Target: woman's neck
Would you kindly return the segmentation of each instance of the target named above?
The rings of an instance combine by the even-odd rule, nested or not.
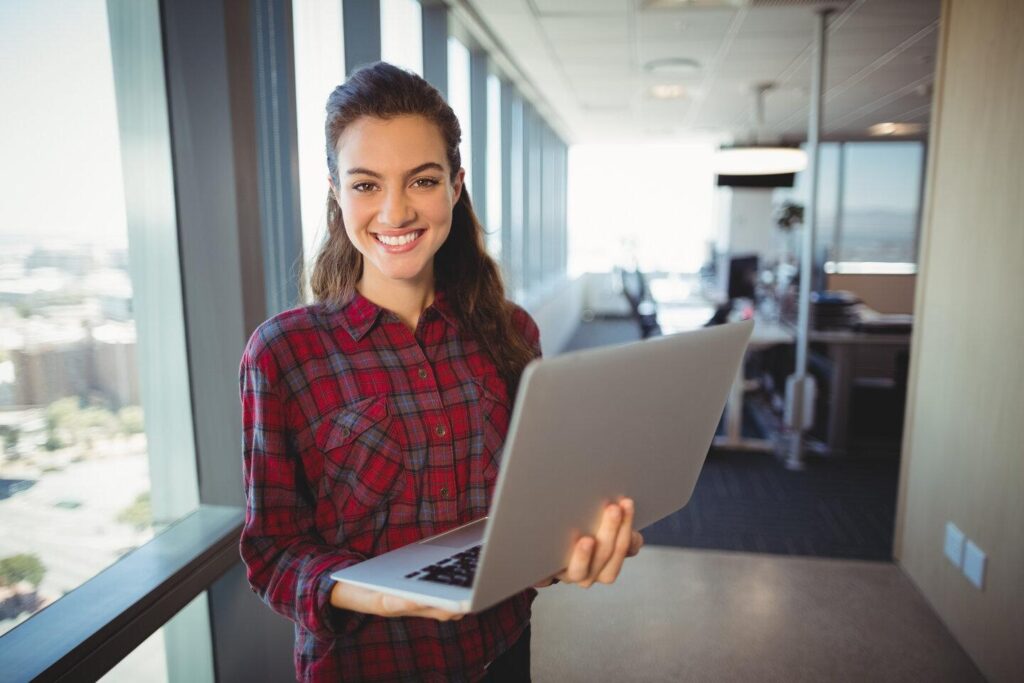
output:
[[[356,286],[360,294],[373,303],[395,313],[410,330],[415,331],[421,315],[434,301],[435,290],[432,276],[421,282],[402,282],[391,280],[379,283],[376,278],[370,277],[365,273]]]

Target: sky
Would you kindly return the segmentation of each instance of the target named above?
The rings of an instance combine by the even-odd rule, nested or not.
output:
[[[111,247],[124,247],[127,242],[117,120],[105,2],[101,0],[1,0],[0,5],[0,42],[4,47],[0,63],[0,92],[5,93],[0,130],[0,244],[14,244],[32,240],[60,239]]]

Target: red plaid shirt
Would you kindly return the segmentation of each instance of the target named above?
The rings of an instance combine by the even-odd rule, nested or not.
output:
[[[329,604],[333,571],[487,515],[510,417],[510,401],[505,383],[480,345],[462,335],[441,291],[424,313],[413,333],[395,315],[358,295],[345,306],[316,305],[287,311],[265,322],[252,335],[241,358],[240,379],[243,416],[243,473],[248,508],[240,547],[252,588],[271,608],[295,622],[295,666],[302,681],[413,680],[470,681],[482,678],[485,666],[513,644],[528,624],[535,591],[531,588],[482,613],[448,623],[421,618],[384,618],[337,609]],[[540,355],[537,325],[523,309],[516,309],[515,325]]]

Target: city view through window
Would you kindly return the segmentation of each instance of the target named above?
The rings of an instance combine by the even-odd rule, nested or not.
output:
[[[5,125],[0,128],[0,182],[4,195],[0,207],[0,635],[78,586],[153,536],[149,470],[137,355],[117,117],[105,3],[98,1],[63,3],[55,13],[51,3],[7,2],[0,5],[0,36],[10,58],[0,62],[0,85],[5,93]]]

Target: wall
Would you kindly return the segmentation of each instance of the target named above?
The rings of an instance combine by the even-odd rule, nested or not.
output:
[[[580,324],[584,294],[584,277],[561,280],[520,302],[536,321],[540,330],[542,348],[546,356],[556,355],[565,347]]]
[[[888,274],[829,274],[826,287],[830,290],[846,290],[857,294],[866,305],[881,313],[913,313],[916,275]]]
[[[736,255],[755,253],[770,260],[777,259],[783,242],[773,218],[774,208],[772,201],[773,192],[769,189],[735,188],[718,188],[717,193],[719,222],[723,223],[719,226],[719,248]]]
[[[1020,277],[1024,270],[1024,191],[1024,137],[1020,123],[1024,118],[1024,4],[1017,0],[944,0],[935,101],[916,316],[895,549],[898,561],[990,681],[1024,681],[1024,492],[1024,374],[1021,356],[1024,321],[1019,308]],[[975,590],[941,553],[945,521],[952,520],[989,555],[984,591]]]

